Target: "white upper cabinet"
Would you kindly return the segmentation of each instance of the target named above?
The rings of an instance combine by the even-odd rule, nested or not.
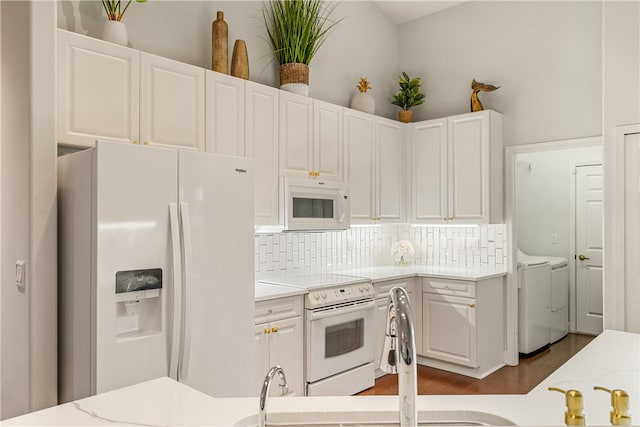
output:
[[[58,143],[84,147],[94,147],[96,139],[105,138],[127,142],[139,140],[139,52],[135,50],[91,38],[63,30],[58,31]]]
[[[376,189],[376,196],[377,217],[384,221],[401,222],[404,217],[405,201],[405,169],[404,165],[405,151],[405,143],[404,132],[406,125],[392,120],[377,118],[376,123],[376,152],[377,158]]]
[[[255,193],[255,225],[263,226],[267,225],[271,226],[279,224],[278,132],[278,100],[279,90],[271,87],[248,81],[245,84],[245,143],[244,148],[245,156],[254,159],[255,181],[254,189]]]
[[[212,153],[245,157],[245,81],[231,76],[212,71],[206,69],[206,150]]]
[[[374,181],[374,174],[375,116],[348,109],[344,109],[344,138],[347,149],[349,197],[352,223],[370,223],[375,216],[374,195],[375,188]]]
[[[311,98],[284,91],[279,93],[279,108],[280,172],[280,176],[312,176],[313,166],[313,150],[312,146],[313,136],[313,102]]]
[[[107,139],[125,142],[160,145],[200,150],[204,150],[204,69],[196,67],[63,30],[58,30],[58,143],[84,147],[93,147],[96,139]]]
[[[313,170],[319,173],[320,178],[340,181],[344,180],[343,171],[344,148],[343,143],[343,108],[323,101],[314,100],[314,121]]]
[[[344,137],[348,152],[348,176],[350,195],[350,206],[352,223],[369,223],[383,221],[398,222],[403,220],[405,202],[404,169],[405,148],[404,125],[395,121],[348,109],[344,109]]]
[[[317,178],[343,181],[343,163],[344,155],[342,129],[342,107],[295,94],[289,92],[281,91],[279,96],[280,132],[280,175]]]
[[[205,113],[205,88],[204,69],[146,53],[141,53],[140,129],[140,143],[178,148],[186,148],[204,151],[205,145],[205,129],[204,125]]]
[[[503,219],[503,181],[502,177],[503,165],[502,115],[493,111],[486,110],[447,118],[416,123],[412,125],[411,152],[412,165],[411,210],[411,223],[500,223]]]

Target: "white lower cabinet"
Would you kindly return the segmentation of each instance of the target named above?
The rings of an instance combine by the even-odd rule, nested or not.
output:
[[[256,362],[258,377],[258,383],[256,387],[256,395],[259,395],[265,375],[272,366],[278,365],[283,368],[290,391],[299,396],[304,396],[303,367],[303,329],[304,325],[302,313],[302,296],[296,296],[256,302],[255,324]],[[270,396],[276,396],[280,395],[277,378],[271,385]]]
[[[502,277],[476,281],[422,278],[422,349],[420,363],[430,366],[477,378],[483,378],[504,365],[505,338],[504,317],[504,286]]]
[[[379,369],[386,329],[386,323],[387,309],[389,301],[388,297],[388,293],[390,289],[396,286],[403,287],[409,295],[414,324],[416,343],[416,349],[420,348],[419,342],[422,340],[419,339],[420,323],[414,319],[421,319],[421,302],[417,304],[414,291],[416,278],[406,278],[408,279],[392,280],[374,283],[374,287],[376,291],[376,313],[375,317],[376,327],[376,341],[374,365],[376,378],[386,374]]]

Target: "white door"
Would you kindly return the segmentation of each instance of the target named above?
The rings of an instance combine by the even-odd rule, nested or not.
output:
[[[374,216],[374,172],[373,168],[374,162],[374,116],[345,109],[344,124],[345,143],[347,144],[348,160],[347,174],[348,174],[351,219],[353,223],[370,223]]]
[[[376,160],[377,166],[374,170],[377,177],[376,184],[377,190],[375,194],[377,217],[382,220],[401,221],[404,216],[404,178],[405,172],[404,163],[405,149],[402,125],[395,121],[378,119],[376,123]]]
[[[601,165],[576,166],[576,326],[577,332],[593,334],[599,334],[603,328],[602,316],[603,312],[602,262],[603,254],[603,176]]]
[[[278,161],[278,89],[248,81],[245,81],[245,156],[254,160],[255,180],[254,196],[255,204],[255,225],[279,225],[279,194]]]
[[[411,191],[412,195],[411,212],[411,223],[422,222],[443,222],[447,215],[447,118],[421,122],[413,125],[411,143],[411,172],[412,180]]]
[[[304,396],[305,390],[303,375],[303,325],[302,316],[291,318],[271,322],[271,327],[269,336],[270,342],[269,348],[270,360],[270,366],[278,365],[282,367],[285,372],[289,390],[299,396]],[[271,395],[280,395],[280,391],[276,384],[272,384]]]
[[[320,173],[319,177],[323,179],[327,179],[343,181],[343,116],[342,107],[316,100],[314,100],[314,138],[313,153],[314,163],[313,167],[314,171]]]
[[[206,70],[206,151],[212,153],[245,157],[245,148],[244,144],[245,136],[245,109],[244,80],[212,71]]]
[[[205,85],[204,69],[146,53],[141,53],[140,78],[140,143],[180,148],[186,148],[203,151],[205,147],[205,99],[204,95]]]
[[[280,156],[279,167],[281,176],[291,176],[310,177],[313,170],[313,151],[312,147],[313,137],[313,99],[284,91],[280,91],[279,96],[279,150]]]
[[[179,380],[196,389],[212,396],[223,397],[255,396],[254,285],[253,171],[248,167],[251,162],[243,158],[180,150],[179,155],[179,192],[183,233],[185,266],[183,327],[184,337],[182,365],[179,371]]]
[[[139,139],[139,78],[140,60],[138,51],[81,35],[58,29],[58,127],[58,142],[78,146],[93,147],[97,138],[129,142]]]
[[[625,268],[624,282],[625,296],[625,331],[640,333],[640,330],[640,293],[640,246],[640,133],[625,135],[625,221],[624,227],[625,231],[625,258],[624,262]]]

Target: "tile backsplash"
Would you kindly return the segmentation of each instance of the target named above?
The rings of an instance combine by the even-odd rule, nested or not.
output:
[[[390,248],[395,241],[404,239],[410,241],[415,247],[414,263],[429,265],[490,267],[506,263],[507,250],[506,229],[503,224],[464,226],[414,226],[407,224],[383,224],[367,226],[356,226],[344,231],[314,232],[292,232],[255,235],[255,273],[262,273],[293,270],[306,270],[315,271],[327,268],[392,264]]]

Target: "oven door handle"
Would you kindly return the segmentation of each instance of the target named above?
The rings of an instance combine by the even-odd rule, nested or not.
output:
[[[372,300],[365,303],[356,304],[350,307],[341,308],[337,308],[321,311],[310,311],[309,318],[311,320],[318,320],[336,316],[339,315],[343,315],[366,310],[371,309],[375,307],[375,302],[376,301]]]

